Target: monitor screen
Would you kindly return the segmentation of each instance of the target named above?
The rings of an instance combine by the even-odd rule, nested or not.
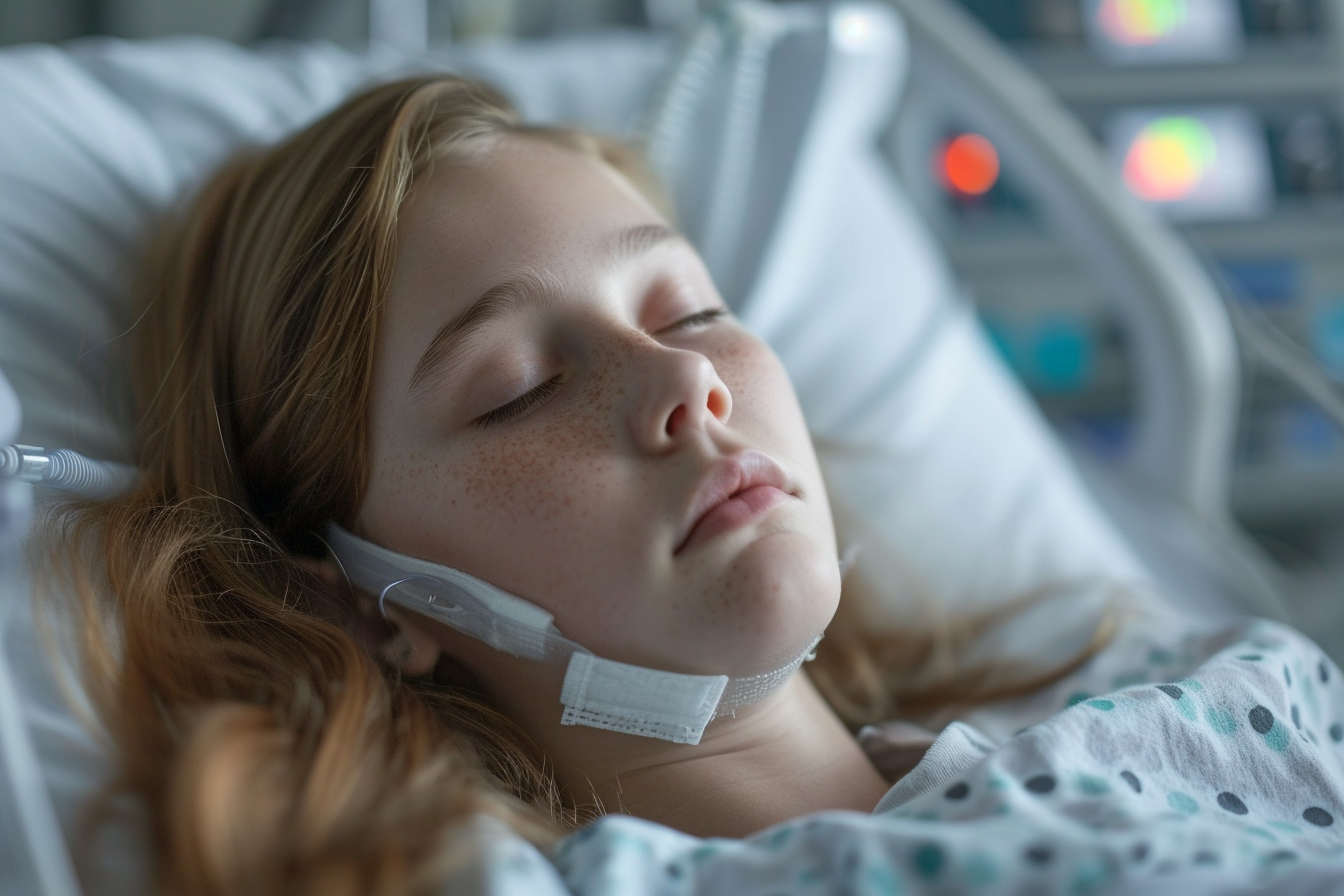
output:
[[[1100,58],[1119,64],[1169,63],[1213,61],[1234,58],[1242,52],[1244,32],[1237,0],[1080,0],[1090,49]]]
[[[1113,113],[1105,127],[1105,142],[1113,165],[1132,194],[1177,220],[1248,218],[1264,215],[1273,204],[1274,188],[1264,129],[1256,114],[1240,105],[1180,108],[1126,108]]]

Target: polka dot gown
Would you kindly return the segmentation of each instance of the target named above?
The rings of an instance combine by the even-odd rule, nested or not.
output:
[[[742,840],[701,840],[631,817],[610,816],[565,839],[548,859],[516,863],[518,872],[495,872],[493,893],[751,896],[830,894],[1086,894],[1124,883],[1161,892],[1161,879],[1205,871],[1248,881],[1292,878],[1293,870],[1333,866],[1344,877],[1344,748],[1344,675],[1303,635],[1273,622],[1251,621],[1210,633],[1130,637],[1058,687],[966,718],[993,748],[957,763],[924,769],[931,785],[878,815],[835,812],[797,818]]]

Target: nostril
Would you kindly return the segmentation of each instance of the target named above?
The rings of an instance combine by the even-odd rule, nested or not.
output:
[[[731,401],[726,391],[719,389],[712,389],[707,397],[706,406],[710,413],[721,422],[726,422],[731,408]]]
[[[668,417],[665,426],[665,431],[668,436],[673,436],[680,427],[686,415],[687,410],[684,404],[676,407]]]

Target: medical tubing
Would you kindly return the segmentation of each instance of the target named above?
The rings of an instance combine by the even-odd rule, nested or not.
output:
[[[770,51],[785,30],[777,17],[747,6],[736,8],[736,53],[728,87],[728,108],[700,247],[710,270],[727,280],[731,273],[727,267],[735,258],[746,208],[759,135]]]
[[[718,24],[710,18],[694,32],[667,82],[645,129],[649,163],[656,173],[670,183],[675,182],[678,172],[674,171],[674,162],[680,158],[691,132],[693,121],[707,91],[716,66],[724,51],[725,39]]]
[[[98,499],[111,497],[129,488],[139,475],[133,466],[91,459],[68,449],[57,449],[50,451],[38,447],[22,445],[0,446],[0,475],[43,486],[74,493],[86,498]]]

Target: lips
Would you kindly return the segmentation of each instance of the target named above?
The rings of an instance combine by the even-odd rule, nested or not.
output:
[[[695,492],[691,507],[686,517],[685,534],[673,553],[677,554],[760,517],[779,504],[792,497],[788,479],[783,469],[768,456],[758,451],[746,450],[716,463],[707,470]]]

